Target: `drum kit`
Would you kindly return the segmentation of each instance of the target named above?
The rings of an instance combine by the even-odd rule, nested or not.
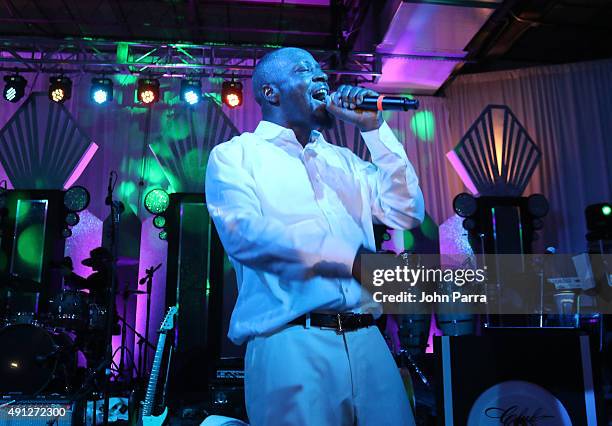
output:
[[[104,337],[108,314],[108,308],[92,301],[88,293],[78,290],[66,289],[49,299],[47,313],[43,314],[32,312],[11,310],[11,298],[15,293],[35,294],[40,292],[40,284],[33,282],[27,282],[15,276],[2,280],[8,288],[4,313],[0,318],[0,394],[16,393],[34,395],[42,392],[66,392],[78,384],[74,383],[78,360],[78,351],[82,350],[89,366],[88,339]]]

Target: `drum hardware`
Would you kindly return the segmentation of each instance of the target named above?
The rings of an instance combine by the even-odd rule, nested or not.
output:
[[[132,371],[136,371],[136,377],[141,378],[141,373],[140,366],[136,364],[134,354],[129,349],[126,344],[126,333],[128,328],[137,336],[139,337],[140,357],[142,357],[142,345],[144,337],[128,324],[125,319],[127,316],[127,301],[129,297],[135,295],[146,294],[145,291],[129,289],[129,285],[127,282],[121,294],[123,301],[123,315],[118,317],[121,322],[121,334],[122,338],[120,347],[116,349],[113,358],[117,351],[120,351],[120,360],[118,370],[118,374],[120,377],[124,377],[125,363],[126,352],[131,359],[132,364],[132,368],[129,369],[129,373],[127,377],[128,381],[131,382],[133,377]],[[150,348],[154,349],[154,346],[149,342],[147,342]]]
[[[7,394],[18,394],[34,396],[46,391],[70,391],[75,374],[77,365],[76,349],[70,336],[66,333],[48,330],[40,326],[29,324],[16,324],[5,327],[0,332],[0,393]],[[55,386],[50,385],[56,380]]]
[[[146,312],[145,331],[144,342],[149,343],[149,330],[150,316],[151,298],[153,277],[155,273],[162,265],[161,263],[154,267],[152,266],[145,270],[146,275],[138,281],[140,285],[146,284],[147,304]],[[144,355],[138,360],[143,362],[139,366],[139,371],[144,372],[147,367],[148,358],[147,357],[149,349],[145,348]],[[142,353],[142,346],[140,341],[139,343],[140,347],[139,348],[141,355]]]

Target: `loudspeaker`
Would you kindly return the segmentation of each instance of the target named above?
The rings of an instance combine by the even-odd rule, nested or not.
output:
[[[438,424],[446,426],[458,425],[475,426],[500,425],[597,426],[598,420],[597,402],[589,337],[569,329],[522,329],[485,330],[484,336],[437,337],[434,342],[435,353],[439,354],[438,398]],[[599,412],[599,417],[603,422],[603,416]]]
[[[179,304],[179,310],[176,320],[176,331],[174,339],[175,356],[171,364],[170,396],[178,398],[186,394],[206,393],[210,379],[214,376],[216,361],[219,357],[220,350],[223,291],[223,249],[205,204],[204,193],[175,193],[170,195],[170,204],[166,213],[168,250],[166,293],[166,302],[168,306]]]

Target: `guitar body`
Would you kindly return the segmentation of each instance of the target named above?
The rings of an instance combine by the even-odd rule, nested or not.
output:
[[[167,418],[168,412],[168,408],[166,407],[163,412],[158,416],[151,415],[149,416],[142,416],[142,418],[140,424],[142,426],[161,426],[165,424]]]
[[[168,407],[165,407],[163,412],[158,417],[152,414],[156,396],[158,378],[161,367],[164,348],[167,334],[174,326],[174,316],[178,311],[178,307],[174,306],[169,308],[169,310],[164,319],[160,328],[158,342],[148,383],[144,400],[142,403],[142,409],[138,423],[139,426],[161,426],[165,424],[168,414]]]

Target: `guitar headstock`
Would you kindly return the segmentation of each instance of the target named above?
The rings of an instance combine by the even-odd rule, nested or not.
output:
[[[162,333],[166,333],[174,328],[174,316],[177,314],[178,310],[178,306],[171,306],[168,310],[168,311],[160,327],[159,332]]]

